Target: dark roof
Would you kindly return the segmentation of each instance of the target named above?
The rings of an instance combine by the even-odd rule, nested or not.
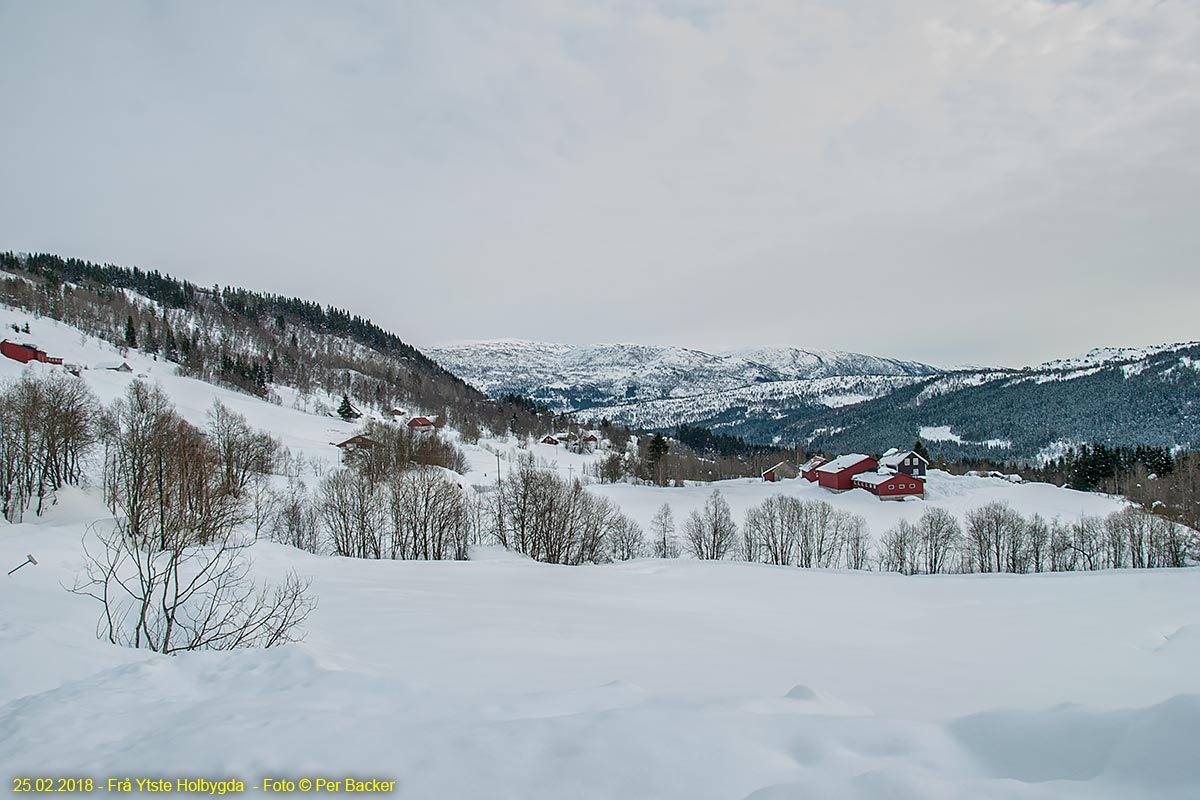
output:
[[[357,447],[368,448],[375,446],[377,442],[362,434],[358,434],[336,445],[339,448],[344,448],[350,445]]]

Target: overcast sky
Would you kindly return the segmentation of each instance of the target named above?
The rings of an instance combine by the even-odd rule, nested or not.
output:
[[[33,250],[161,270],[204,284],[233,284],[303,296],[362,312],[417,345],[472,338],[517,337],[571,342],[630,341],[717,350],[764,343],[853,350],[933,362],[1021,365],[1104,345],[1134,345],[1200,339],[1200,7],[1198,0],[1039,2],[1035,0],[779,0],[299,2],[56,3],[0,0],[0,249]]]

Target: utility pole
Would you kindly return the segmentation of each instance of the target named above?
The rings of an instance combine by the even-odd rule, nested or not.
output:
[[[500,469],[500,465],[501,459],[499,449],[496,453],[497,465],[496,490],[497,522],[496,535],[499,540],[507,546],[503,528],[502,499],[502,493]]]

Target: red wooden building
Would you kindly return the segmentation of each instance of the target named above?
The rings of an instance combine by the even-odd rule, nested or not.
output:
[[[811,482],[816,482],[818,479],[817,469],[826,463],[828,460],[821,456],[814,456],[802,465],[799,469],[800,476]]]
[[[924,481],[920,478],[903,473],[864,472],[851,477],[853,487],[865,489],[883,500],[902,500],[908,496],[924,497]]]
[[[421,416],[411,418],[407,424],[410,429],[415,432],[422,431],[432,431],[434,427],[434,423],[426,417]]]
[[[370,449],[376,446],[376,442],[363,434],[358,434],[342,442],[334,445],[346,452],[352,452],[366,449]]]
[[[61,358],[53,358],[32,344],[18,343],[6,340],[0,341],[0,354],[22,363],[33,361],[50,364],[61,365],[63,362]]]
[[[846,454],[838,457],[816,469],[819,485],[825,488],[835,491],[846,491],[854,487],[852,481],[854,476],[864,472],[875,471],[878,467],[878,463],[874,458],[861,454]]]
[[[559,440],[552,436],[548,435],[541,440],[542,444],[554,445],[559,445]]]

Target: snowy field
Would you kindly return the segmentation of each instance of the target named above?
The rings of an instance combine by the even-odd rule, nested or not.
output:
[[[888,574],[808,571],[741,564],[648,560],[601,567],[550,567],[486,549],[472,562],[367,562],[312,556],[265,542],[254,547],[259,575],[277,575],[291,566],[312,577],[320,602],[304,642],[275,650],[162,656],[110,646],[95,640],[96,604],[63,591],[80,565],[79,540],[84,524],[103,512],[95,497],[73,491],[45,519],[6,528],[0,536],[0,564],[13,566],[33,551],[41,561],[0,582],[0,774],[230,776],[253,782],[265,776],[364,775],[398,780],[396,796],[418,798],[1195,798],[1200,790],[1200,570],[907,578]]]
[[[312,579],[318,602],[304,642],[273,650],[162,656],[110,646],[95,639],[98,605],[66,591],[82,564],[81,541],[89,524],[107,514],[94,489],[66,491],[46,516],[0,527],[0,567],[6,572],[32,552],[40,561],[0,580],[0,789],[18,775],[237,777],[252,786],[265,777],[370,776],[399,781],[394,796],[416,798],[655,798],[787,800],[837,798],[1200,798],[1200,569],[999,576],[912,577],[718,563],[646,560],[596,567],[550,567],[482,547],[471,562],[370,562],[315,556],[264,541],[253,547],[258,577],[274,578],[293,568]],[[87,369],[82,374],[104,404],[119,396],[138,373],[161,383],[186,418],[200,426],[216,398],[326,469],[338,464],[336,443],[357,427],[294,407],[295,395],[280,389],[281,406],[173,374],[171,365],[116,351],[67,327],[4,309],[0,324],[31,322],[29,341],[85,367],[124,357],[133,374]],[[801,480],[772,485],[749,479],[718,483],[739,524],[745,509],[778,492],[824,500],[865,517],[875,539],[902,517],[915,520],[929,503],[962,513],[996,499],[1047,518],[1107,513],[1122,506],[1117,499],[998,479],[954,477],[934,472],[926,500],[884,504],[860,489],[835,496]],[[571,478],[597,457],[503,438],[468,447],[468,482],[488,486],[522,451]],[[669,502],[679,525],[714,487],[659,488],[618,484],[590,486],[646,526],[658,505]],[[0,380],[20,375],[20,364],[0,358]]]

